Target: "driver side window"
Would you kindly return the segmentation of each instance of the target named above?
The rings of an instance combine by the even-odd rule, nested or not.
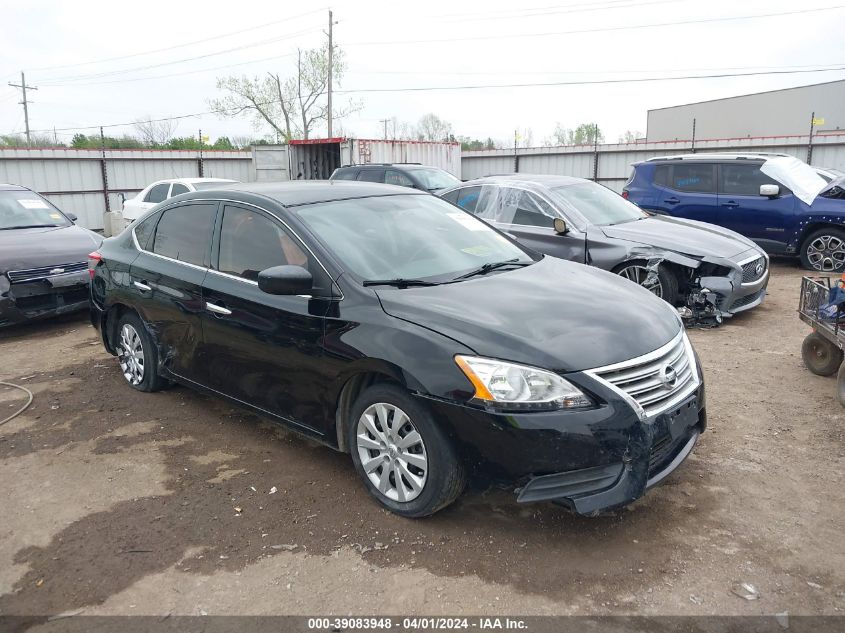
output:
[[[285,265],[297,265],[309,269],[308,257],[296,239],[281,226],[263,214],[254,211],[232,206],[225,206],[221,230],[218,263],[218,271],[253,281],[257,281],[259,272],[268,268]]]
[[[528,191],[509,187],[499,187],[496,199],[488,198],[486,207],[480,215],[499,223],[524,226],[549,227],[553,226],[554,213],[550,206]],[[478,208],[483,208],[480,200]]]

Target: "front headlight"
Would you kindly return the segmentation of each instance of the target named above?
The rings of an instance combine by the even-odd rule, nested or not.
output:
[[[471,356],[457,355],[454,360],[476,389],[473,400],[498,408],[510,410],[545,410],[568,409],[591,406],[593,402],[577,388],[568,381],[556,374],[542,369],[498,360]]]

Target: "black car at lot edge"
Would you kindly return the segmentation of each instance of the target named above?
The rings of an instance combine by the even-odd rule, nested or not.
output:
[[[63,212],[37,193],[18,185],[0,184],[0,327],[75,311],[85,310],[88,306],[88,285],[89,279],[87,256],[101,244],[102,236],[74,224],[76,217],[72,214]]]
[[[436,197],[388,185],[315,181],[242,185],[180,195],[153,209],[92,255],[91,314],[107,350],[116,355],[125,380],[135,389],[152,392],[174,381],[228,398],[350,455],[368,491],[388,509],[410,518],[429,515],[458,498],[470,470],[516,487],[519,502],[552,500],[585,515],[633,501],[675,469],[689,454],[706,425],[703,376],[675,310],[643,288],[606,272],[534,253],[479,219]]]

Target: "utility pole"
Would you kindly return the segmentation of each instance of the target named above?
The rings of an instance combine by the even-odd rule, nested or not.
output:
[[[28,103],[32,103],[27,100],[27,89],[33,90],[37,90],[37,87],[27,85],[25,79],[24,71],[21,71],[21,84],[16,84],[9,82],[8,86],[19,88],[22,90],[22,101],[20,102],[23,106],[24,110],[25,127],[25,131],[27,142],[27,146],[31,144],[28,114]]]
[[[333,15],[331,9],[328,12],[329,21],[328,32],[328,65],[327,88],[328,113],[327,120],[327,130],[329,139],[333,137],[333,124],[332,101],[332,86],[333,64]]]
[[[391,119],[382,119],[378,121],[383,124],[384,130],[384,140],[387,140],[388,136],[387,127],[390,120]]]

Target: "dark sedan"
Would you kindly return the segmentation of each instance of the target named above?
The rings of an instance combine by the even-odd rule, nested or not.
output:
[[[101,244],[102,238],[97,234],[75,225],[75,216],[62,212],[39,194],[20,186],[0,184],[0,327],[35,319],[86,309],[88,305],[88,283],[87,256]]]
[[[644,286],[673,305],[696,309],[705,301],[719,318],[751,309],[764,301],[768,279],[768,255],[750,240],[728,229],[696,221],[665,216],[651,216],[606,187],[584,179],[561,176],[516,174],[470,180],[440,194],[443,198],[506,231],[531,248],[543,253],[609,270]]]
[[[478,219],[433,196],[394,186],[336,181],[251,184],[180,195],[156,207],[119,236],[106,240],[91,260],[92,321],[131,388],[154,392],[173,381],[230,399],[350,455],[366,488],[382,505],[399,514],[415,518],[436,512],[458,498],[470,470],[515,487],[520,502],[553,500],[586,515],[631,502],[674,470],[689,455],[706,424],[703,376],[676,311],[644,289],[606,272],[537,254]]]

